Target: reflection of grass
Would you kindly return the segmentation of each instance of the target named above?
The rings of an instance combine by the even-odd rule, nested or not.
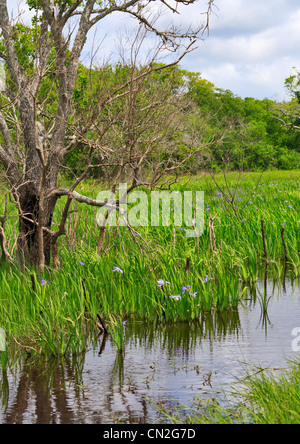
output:
[[[226,424],[251,423],[256,424],[300,424],[300,362],[289,362],[289,368],[276,374],[273,371],[260,369],[253,375],[249,375],[242,383],[242,390],[233,395],[230,406],[222,406],[215,400],[209,400],[198,397],[194,399],[194,403],[192,407],[178,404],[176,407],[171,408],[162,403],[158,403],[157,408],[160,415],[160,421],[173,424],[205,424],[209,423]]]
[[[257,174],[250,174],[243,183],[240,198],[244,207],[240,220],[228,216],[227,202],[209,179],[194,178],[186,187],[180,184],[173,187],[178,190],[205,190],[205,214],[206,222],[209,213],[218,215],[214,222],[217,252],[213,255],[209,250],[209,239],[207,223],[198,245],[196,239],[185,237],[184,227],[147,227],[136,229],[141,235],[133,234],[125,227],[107,229],[103,254],[97,256],[98,229],[94,208],[78,205],[78,211],[71,214],[68,224],[66,238],[61,238],[59,247],[62,269],[54,272],[47,271],[44,280],[32,270],[20,271],[2,263],[0,269],[0,321],[10,340],[16,340],[23,347],[53,354],[63,354],[83,351],[86,343],[87,319],[95,326],[98,312],[106,319],[111,315],[115,319],[129,317],[151,321],[157,319],[170,322],[197,320],[203,312],[219,311],[236,309],[247,287],[251,286],[261,277],[265,264],[261,233],[261,218],[265,228],[270,278],[281,278],[285,275],[284,266],[285,253],[283,248],[280,230],[285,227],[285,240],[289,256],[288,273],[294,277],[299,276],[300,265],[299,252],[299,206],[300,198],[298,172],[274,172],[266,173],[250,202],[248,196],[256,187]],[[10,250],[15,243],[16,219],[7,218],[6,231]],[[77,189],[95,198],[100,190],[87,182]],[[64,199],[62,198],[53,219],[54,223],[58,222]],[[12,215],[14,210],[8,202],[8,214]],[[228,185],[233,184],[233,176],[229,176]],[[189,270],[186,270],[187,258],[190,258]],[[117,341],[121,346],[121,336],[116,335]],[[34,290],[32,286],[32,274],[36,284]],[[224,180],[221,176],[218,180],[221,187]],[[85,286],[86,296],[83,291],[82,280]]]
[[[7,366],[7,351],[0,351],[1,365],[2,369],[5,370]]]

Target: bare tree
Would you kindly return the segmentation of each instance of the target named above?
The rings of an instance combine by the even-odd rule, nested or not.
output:
[[[4,59],[9,75],[10,85],[2,102],[0,117],[0,132],[2,136],[0,148],[0,163],[3,167],[19,216],[18,256],[20,261],[38,264],[42,273],[45,265],[50,263],[51,247],[56,251],[57,238],[65,233],[65,225],[72,200],[100,207],[106,204],[79,194],[74,190],[94,166],[92,162],[94,150],[99,146],[99,140],[89,140],[89,130],[94,127],[100,111],[122,93],[132,97],[135,86],[131,86],[130,95],[126,89],[129,83],[138,87],[140,80],[163,68],[159,66],[153,66],[128,80],[122,85],[107,93],[98,104],[86,125],[77,126],[76,132],[70,118],[74,105],[74,88],[77,78],[80,59],[89,31],[106,17],[118,12],[130,16],[159,38],[166,49],[181,53],[173,64],[178,63],[191,47],[191,40],[199,37],[208,27],[213,0],[207,1],[206,19],[197,30],[182,30],[171,25],[168,29],[160,29],[151,19],[152,2],[135,0],[105,0],[101,3],[95,0],[27,0],[28,4],[35,13],[35,49],[31,69],[25,69],[21,62],[17,49],[17,34],[9,17],[6,0],[0,0],[0,26],[5,47],[0,56]],[[58,189],[58,174],[64,158],[82,141],[87,142],[89,146],[87,167],[68,190]],[[55,115],[47,118],[47,109],[39,100],[41,89],[45,79],[51,77],[53,86],[51,93],[56,97],[57,107]],[[58,198],[66,194],[67,199],[58,230],[52,231],[51,224],[54,211]],[[180,3],[190,5],[195,0],[184,0],[171,1],[159,0],[159,4],[165,9],[176,12],[176,5]],[[131,158],[131,164],[137,172],[140,161]],[[1,231],[2,247],[5,237]]]

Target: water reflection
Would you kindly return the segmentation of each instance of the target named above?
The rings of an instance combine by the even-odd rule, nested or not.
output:
[[[154,324],[148,325],[142,322],[128,323],[125,340],[125,353],[117,354],[109,335],[103,335],[91,342],[90,350],[85,354],[62,359],[38,359],[27,356],[16,369],[11,362],[6,372],[2,371],[0,385],[0,396],[2,404],[0,411],[0,423],[108,423],[119,422],[134,423],[150,423],[157,419],[157,411],[147,398],[156,403],[164,402],[168,399],[176,399],[188,403],[195,395],[220,392],[222,386],[230,385],[240,371],[239,359],[249,362],[264,361],[264,365],[277,366],[285,365],[285,354],[289,351],[292,329],[298,325],[300,312],[300,298],[299,285],[284,281],[281,291],[276,284],[268,279],[268,269],[258,288],[250,288],[248,295],[236,311],[211,312],[202,314],[198,322],[184,323],[173,325]]]
[[[33,361],[29,358],[25,360],[19,373],[19,377],[14,395],[15,400],[8,412],[7,410],[9,397],[10,398],[8,377],[5,371],[3,375],[2,382],[3,393],[2,402],[4,413],[4,422],[8,424],[26,422],[26,417],[28,410],[31,410],[35,417],[34,422],[38,424],[47,423],[56,423],[58,419],[62,423],[69,423],[74,422],[74,410],[75,404],[71,407],[68,400],[67,389],[69,382],[72,381],[72,385],[74,390],[76,403],[76,408],[80,409],[80,384],[83,366],[84,366],[84,356],[79,356],[74,360],[64,360],[54,359]]]

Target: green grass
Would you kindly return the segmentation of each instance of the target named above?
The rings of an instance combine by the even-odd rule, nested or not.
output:
[[[235,310],[241,299],[263,274],[266,264],[261,234],[261,219],[264,219],[268,257],[268,270],[269,276],[280,280],[285,274],[298,279],[300,268],[299,252],[300,186],[299,172],[271,172],[264,175],[257,189],[258,173],[248,174],[242,184],[237,218],[229,208],[229,204],[209,177],[182,178],[180,184],[174,185],[174,190],[205,190],[205,213],[206,221],[204,233],[199,239],[199,246],[194,238],[187,239],[181,227],[146,227],[137,229],[141,236],[132,236],[127,227],[107,228],[104,249],[100,257],[97,253],[98,229],[94,208],[81,205],[73,205],[67,228],[68,236],[60,239],[59,250],[62,268],[58,271],[48,270],[44,277],[47,283],[42,287],[42,278],[33,270],[22,271],[5,263],[0,266],[0,326],[6,330],[8,341],[17,343],[26,350],[35,350],[44,354],[62,355],[70,352],[79,353],[85,349],[90,332],[96,330],[97,313],[104,317],[108,324],[111,318],[111,329],[130,317],[147,321],[178,322],[198,319],[202,311],[221,310]],[[209,212],[215,216],[216,254],[210,252],[207,219]],[[15,246],[16,219],[10,218],[5,226],[10,250]],[[81,184],[77,191],[96,197],[101,188],[93,182]],[[288,253],[288,264],[285,268],[285,256],[280,231],[283,227]],[[63,197],[59,202],[53,221],[58,224],[64,201]],[[228,188],[233,191],[236,183],[236,174],[228,177]],[[226,192],[224,177],[218,176],[218,185]],[[116,347],[122,348],[121,336],[116,334]],[[157,281],[161,279],[170,283],[159,287]],[[36,286],[34,291],[31,277],[34,273]],[[190,257],[190,268],[186,270],[186,259]],[[14,210],[9,203],[9,214],[13,215]],[[112,270],[118,266],[124,273]],[[190,286],[183,294],[182,286]],[[82,284],[83,278],[85,283],[85,293]],[[114,324],[113,319],[118,320],[118,324]]]
[[[300,362],[295,361],[289,363],[288,368],[284,371],[279,372],[263,371],[254,376],[249,376],[244,383],[244,390],[241,394],[243,397],[250,421],[259,424],[300,424]]]

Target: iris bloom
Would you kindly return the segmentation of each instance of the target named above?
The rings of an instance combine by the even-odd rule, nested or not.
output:
[[[170,296],[171,299],[175,299],[177,301],[181,299],[182,297],[179,295],[174,295]]]
[[[115,266],[113,270],[113,272],[118,272],[122,274],[123,274],[123,270],[118,267]]]
[[[182,294],[185,294],[185,290],[186,292],[188,288],[191,288],[191,286],[185,286],[181,287],[182,289]]]
[[[168,284],[170,285],[170,282],[166,281],[162,280],[164,279],[160,279],[156,282],[158,283],[158,287],[162,287],[163,285]]]

